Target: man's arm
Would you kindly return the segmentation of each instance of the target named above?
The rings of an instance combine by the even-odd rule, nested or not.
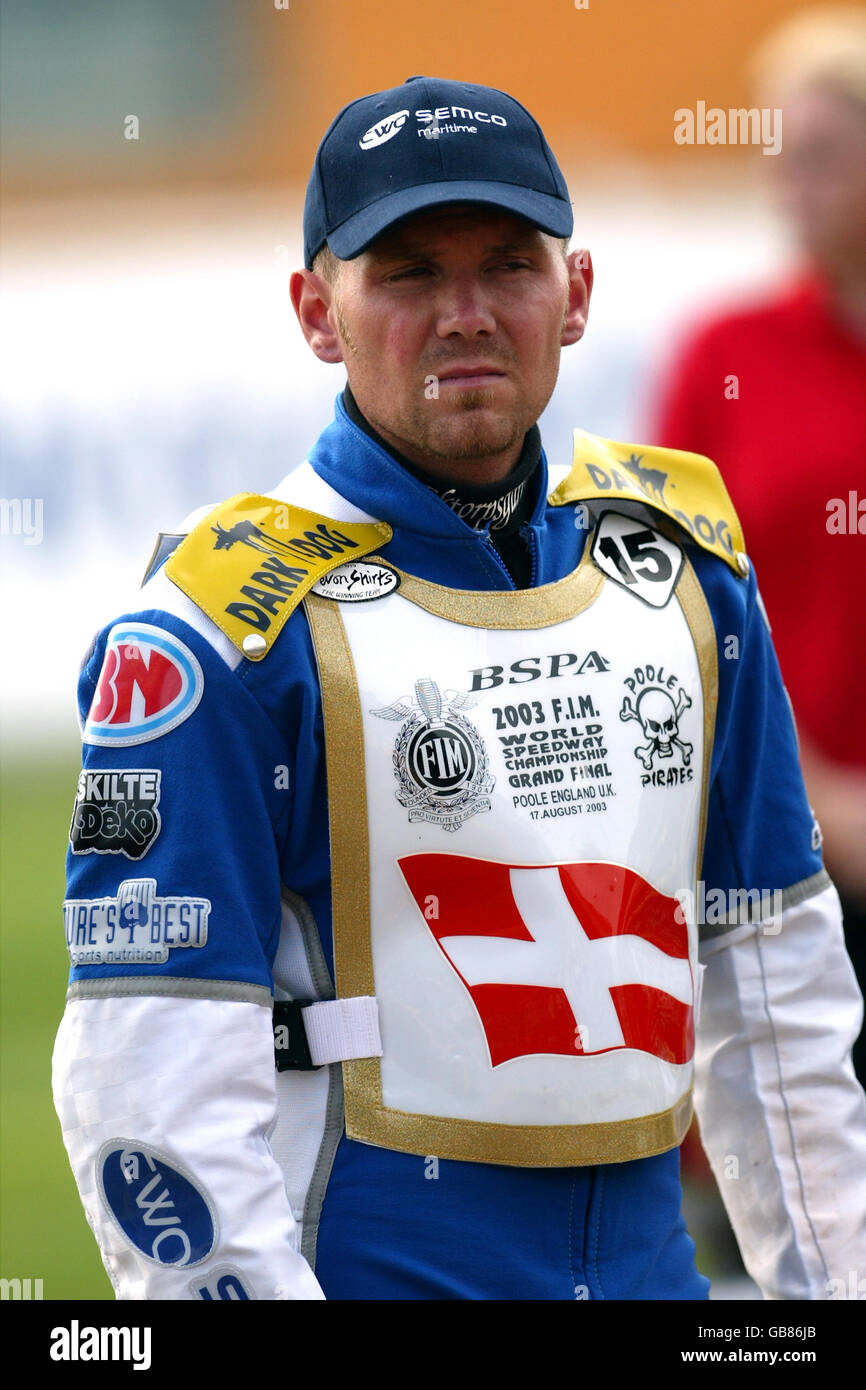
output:
[[[72,830],[66,922],[72,965],[68,1002],[53,1054],[55,1102],[83,1204],[118,1296],[125,1299],[322,1298],[321,1288],[298,1250],[296,1221],[269,1144],[277,1113],[271,1004],[271,968],[280,928],[279,848],[289,822],[289,792],[274,770],[290,760],[285,741],[238,677],[239,659],[208,619],[179,594],[171,612],[147,609],[102,634],[82,673],[79,696],[85,728],[84,769]],[[169,594],[173,587],[160,576],[144,592]],[[144,738],[162,718],[167,731]]]
[[[828,757],[811,741],[800,735],[800,759],[808,794],[824,834],[824,852],[829,870],[843,898],[866,908],[866,771],[854,765],[840,764]]]
[[[853,1072],[849,1054],[862,1022],[862,1000],[844,946],[838,896],[821,865],[816,832],[800,774],[793,720],[752,576],[739,619],[723,598],[715,605],[721,665],[724,636],[739,632],[736,662],[721,674],[728,695],[720,703],[704,872],[708,921],[702,929],[701,959],[705,967],[696,1054],[696,1103],[702,1137],[748,1270],[769,1299],[822,1299],[845,1296],[866,1277],[866,1100]],[[762,920],[749,922],[740,890],[764,890]],[[727,916],[711,909],[713,889],[722,889]]]
[[[708,942],[701,952],[706,967],[696,1060],[696,1101],[702,1136],[746,1265],[767,1298],[819,1299],[850,1296],[852,1285],[866,1295],[866,1112],[862,1090],[854,1079],[850,1051],[862,1021],[862,1001],[842,939],[840,910],[835,889],[830,885],[802,901],[793,900],[775,924],[740,925]],[[781,928],[777,936],[764,933],[768,925]]]
[[[190,997],[118,997],[70,1001],[58,1034],[54,1060],[55,1103],[84,1208],[118,1298],[173,1300],[196,1298],[321,1299],[323,1294],[308,1264],[297,1251],[296,1224],[268,1141],[277,1116],[270,1006]]]

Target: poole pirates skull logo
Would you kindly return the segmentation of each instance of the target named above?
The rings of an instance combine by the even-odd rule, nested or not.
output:
[[[396,794],[399,802],[408,809],[410,821],[428,821],[452,832],[475,813],[489,810],[494,778],[489,774],[486,750],[476,729],[461,712],[472,707],[482,698],[480,694],[446,691],[444,697],[431,677],[415,681],[415,698],[404,697],[383,708],[371,710],[372,714],[385,719],[403,721],[392,757],[399,788]]]
[[[652,771],[655,758],[667,759],[672,757],[674,746],[680,750],[684,768],[689,766],[694,745],[681,740],[679,736],[679,721],[685,710],[691,706],[691,698],[680,688],[676,706],[667,692],[657,687],[648,687],[639,694],[635,708],[629,696],[625,697],[619,718],[624,721],[632,719],[639,721],[648,742],[644,745],[639,745],[634,751],[647,771]]]

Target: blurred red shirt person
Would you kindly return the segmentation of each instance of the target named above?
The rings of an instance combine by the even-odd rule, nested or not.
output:
[[[850,950],[862,982],[866,933],[866,683],[864,675],[866,516],[866,18],[862,11],[824,11],[797,18],[769,43],[762,56],[764,94],[784,111],[782,152],[768,163],[781,204],[801,251],[801,270],[783,289],[701,327],[686,346],[664,389],[652,433],[661,444],[707,454],[721,467],[744,528],[800,734],[802,764],[812,804],[824,833],[825,860],[846,906]]]

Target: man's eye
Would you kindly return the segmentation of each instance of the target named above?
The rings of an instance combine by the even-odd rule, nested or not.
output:
[[[425,266],[413,266],[393,273],[389,278],[391,280],[398,280],[410,278],[419,278],[429,274],[429,268]]]

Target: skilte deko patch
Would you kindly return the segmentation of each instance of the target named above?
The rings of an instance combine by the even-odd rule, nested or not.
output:
[[[72,853],[76,855],[97,854],[121,854],[132,860],[141,859],[150,849],[161,829],[161,818],[158,811],[161,785],[161,770],[112,768],[95,770],[85,769],[80,773],[69,836]]]

